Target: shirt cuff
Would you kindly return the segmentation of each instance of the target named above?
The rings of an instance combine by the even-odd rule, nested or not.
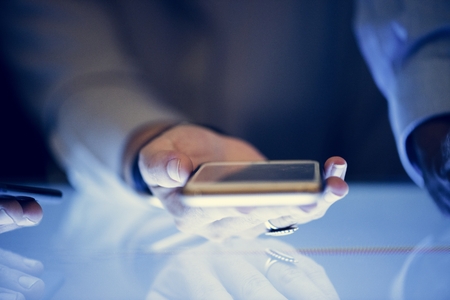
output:
[[[450,59],[434,56],[408,60],[397,75],[396,89],[393,95],[394,99],[390,99],[389,104],[390,117],[392,126],[401,160],[406,171],[413,181],[420,186],[424,184],[421,171],[418,167],[414,165],[408,152],[407,144],[408,138],[414,129],[424,122],[435,117],[450,113]]]

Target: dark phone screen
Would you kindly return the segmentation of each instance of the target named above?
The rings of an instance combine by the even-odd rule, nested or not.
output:
[[[315,179],[315,164],[311,163],[292,164],[280,163],[271,163],[267,164],[234,165],[225,165],[205,166],[196,177],[194,181],[199,183],[218,182],[274,182],[297,181],[311,181]]]

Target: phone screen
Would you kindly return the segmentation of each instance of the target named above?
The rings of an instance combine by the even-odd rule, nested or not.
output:
[[[197,183],[228,183],[251,182],[279,182],[302,181],[312,181],[316,179],[315,164],[313,163],[266,163],[263,164],[253,163],[252,164],[208,165],[203,166],[192,180]]]

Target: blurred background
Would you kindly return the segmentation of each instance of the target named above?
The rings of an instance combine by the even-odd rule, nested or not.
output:
[[[228,128],[232,128],[231,132],[250,141],[271,159],[316,159],[322,162],[329,156],[340,155],[348,161],[349,167],[347,177],[349,181],[402,181],[409,180],[400,163],[388,120],[387,103],[376,87],[359,51],[353,34],[352,23],[354,8],[352,1],[297,1],[285,10],[281,9],[272,13],[286,15],[286,23],[292,30],[283,34],[276,31],[270,32],[270,18],[264,20],[264,15],[270,8],[258,10],[262,6],[253,4],[235,14],[227,22],[236,24],[233,30],[239,30],[239,20],[248,20],[246,26],[275,40],[266,49],[256,44],[255,49],[247,48],[240,52],[243,57],[234,57],[236,61],[251,58],[245,66],[249,71],[244,69],[240,74],[244,78],[258,72],[258,59],[272,59],[271,74],[266,74],[268,79],[261,80],[253,90],[260,90],[256,117],[251,120],[245,130],[233,130],[233,126],[239,127],[240,121],[246,118],[245,113],[231,117]],[[30,182],[65,181],[64,175],[53,159],[42,136],[21,107],[20,91],[21,87],[17,87],[6,62],[3,58],[0,67],[0,124],[1,136],[0,159],[0,180]],[[186,22],[184,14],[199,15],[186,1],[172,0],[151,2],[163,7],[166,14],[179,15]],[[236,89],[231,94],[237,103],[247,95]],[[305,98],[314,105],[307,107],[291,103],[302,103]],[[274,46],[281,45],[279,54],[268,53]],[[278,124],[287,131],[273,130],[272,124]],[[278,105],[265,105],[269,98]],[[308,110],[305,114],[298,115],[298,110]],[[277,2],[262,1],[270,6]]]
[[[0,156],[0,181],[23,182],[65,182],[66,180],[63,172],[58,166],[54,160],[47,146],[44,138],[39,131],[37,126],[31,120],[21,105],[21,101],[15,88],[9,72],[2,61],[0,69],[0,110],[1,114],[0,121],[0,133],[1,137]]]

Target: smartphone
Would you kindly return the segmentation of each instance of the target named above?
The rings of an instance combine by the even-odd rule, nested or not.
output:
[[[184,204],[191,207],[264,206],[306,205],[316,202],[321,195],[324,188],[324,183],[319,163],[311,160],[287,160],[285,161],[225,162],[212,162],[203,164],[193,174],[181,191],[181,198]]]

